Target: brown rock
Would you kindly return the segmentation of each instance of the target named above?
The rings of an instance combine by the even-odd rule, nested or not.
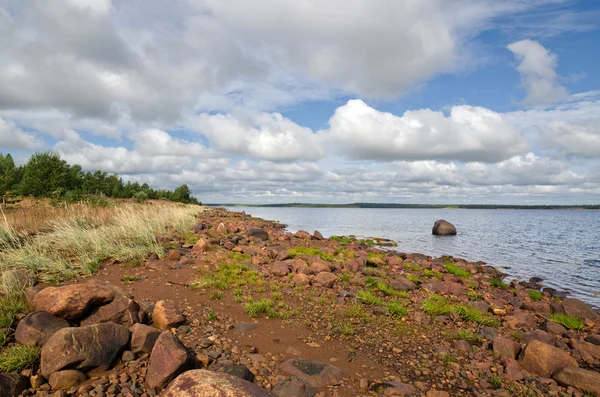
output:
[[[30,387],[30,383],[28,378],[17,373],[0,373],[0,396],[17,396]]]
[[[600,346],[595,345],[587,342],[574,339],[571,339],[569,343],[572,349],[578,350],[589,354],[595,359],[600,359]]]
[[[587,319],[597,323],[600,321],[600,315],[593,310],[590,306],[578,299],[574,298],[565,298],[562,302],[552,303],[552,310],[557,313],[572,316],[579,318],[583,320]]]
[[[134,353],[146,353],[150,354],[155,344],[157,339],[161,333],[159,330],[150,326],[138,323],[131,326],[129,329],[131,332],[131,351]]]
[[[19,322],[15,332],[15,338],[17,342],[24,345],[41,347],[54,333],[63,328],[69,327],[69,323],[65,320],[52,315],[46,312],[34,312],[29,314]]]
[[[449,222],[448,222],[444,220],[436,220],[432,229],[432,234],[435,235],[445,236],[448,235],[456,235],[457,233],[455,226]]]
[[[524,302],[523,305],[523,309],[531,312],[536,313],[546,314],[550,313],[550,306],[548,303],[544,302]]]
[[[260,228],[251,228],[247,230],[246,235],[248,237],[254,237],[262,240],[265,241],[269,240],[269,236],[268,234],[264,229]]]
[[[506,337],[496,337],[493,341],[493,352],[501,358],[510,358],[515,359],[520,351],[520,346],[515,342],[511,339]]]
[[[185,318],[177,308],[175,304],[170,301],[161,300],[161,301],[156,302],[155,307],[153,313],[153,322],[156,327],[162,330],[168,330],[174,327],[177,327],[185,322]]]
[[[517,381],[522,380],[524,376],[521,370],[521,367],[517,360],[510,358],[504,358],[502,361],[505,368],[506,376],[509,380],[513,381]]]
[[[273,388],[272,392],[275,396],[280,397],[313,397],[317,394],[317,390],[311,386],[308,382],[296,377],[291,377],[284,380],[285,381],[278,382],[275,388]]]
[[[45,311],[58,317],[68,320],[77,320],[83,318],[97,307],[109,303],[113,300],[115,295],[113,290],[106,286],[82,284],[75,284],[59,287],[48,287],[39,292],[35,298],[34,304],[37,311]]]
[[[459,351],[469,353],[473,352],[473,349],[471,345],[468,341],[464,340],[458,340],[453,343],[454,348]]]
[[[129,332],[127,328],[111,323],[103,323],[80,327],[61,328],[44,344],[41,353],[41,361],[40,372],[46,378],[52,373],[66,368],[88,370],[93,369],[104,370],[108,369],[116,357],[129,341]]]
[[[310,240],[312,237],[309,233],[303,230],[300,230],[293,234],[297,237],[301,239],[305,239]]]
[[[550,321],[547,322],[543,324],[543,329],[552,334],[556,335],[561,336],[566,332],[566,328],[560,324]]]
[[[560,369],[567,367],[578,367],[577,361],[567,352],[561,349],[533,339],[526,347],[519,361],[523,368],[530,372],[540,376],[548,377]]]
[[[290,274],[290,267],[288,263],[284,262],[280,262],[271,267],[270,271],[272,275],[281,277],[286,276],[289,272]]]
[[[389,285],[395,290],[408,291],[413,290],[417,288],[417,285],[413,282],[405,277],[401,276],[398,276],[397,278],[391,281],[390,281]]]
[[[168,254],[167,256],[167,260],[178,261],[181,257],[181,253],[177,250],[171,249]]]
[[[310,278],[308,275],[301,273],[299,273],[293,276],[292,283],[295,285],[308,285],[310,282]]]
[[[163,393],[163,397],[213,397],[217,396],[222,397],[267,397],[274,396],[264,389],[238,377],[224,373],[199,369],[185,372],[174,380]]]
[[[514,315],[507,316],[503,319],[506,321],[508,327],[512,329],[517,329],[529,327],[536,327],[536,322],[535,317],[531,313],[521,312],[514,312]]]
[[[28,303],[32,306],[34,306],[34,302],[35,298],[39,292],[45,288],[45,287],[38,285],[35,286],[26,288],[24,291],[25,297]]]
[[[309,274],[317,274],[323,272],[330,272],[330,268],[329,263],[324,261],[320,259],[315,259],[311,261],[310,265],[306,270],[305,268],[304,273]]]
[[[600,395],[600,373],[579,368],[569,367],[565,367],[554,374],[553,378],[560,384],[566,387],[570,386],[590,394],[596,395]]]
[[[328,288],[332,288],[334,284],[337,279],[337,276],[329,272],[322,272],[320,273],[319,273],[313,278],[312,283],[313,286]]]
[[[323,240],[324,238],[322,234],[317,230],[315,230],[313,234],[313,238],[317,240]]]
[[[343,374],[342,370],[334,366],[324,363],[316,361],[299,358],[295,358],[286,361],[280,364],[280,369],[285,372],[291,375],[302,379],[306,381],[312,386],[317,388],[333,384],[342,379]]]
[[[600,346],[600,334],[589,334],[585,339],[585,341],[591,343],[595,345]]]
[[[153,261],[147,262],[146,267],[149,269],[160,272],[163,272],[175,269],[177,268],[175,264],[171,262],[164,260],[155,260],[157,261]]]
[[[217,233],[222,234],[227,234],[228,231],[227,230],[226,226],[222,222],[217,226],[216,231]]]
[[[194,233],[198,233],[205,229],[204,225],[201,223],[197,223],[192,229]]]
[[[430,283],[422,284],[422,288],[426,290],[434,293],[438,293],[450,295],[465,295],[466,291],[465,287],[461,284],[455,282],[447,281],[436,281]]]
[[[470,301],[465,303],[465,307],[466,306],[475,310],[481,313],[488,313],[490,307],[488,303],[481,301]]]
[[[192,252],[196,252],[201,253],[207,252],[210,248],[210,244],[206,239],[202,238],[200,238],[192,248]]]
[[[192,365],[192,361],[186,349],[176,336],[169,331],[164,331],[159,336],[152,350],[149,361],[146,379],[149,386],[161,388],[167,385],[173,379]]]
[[[89,316],[81,322],[81,326],[107,322],[112,322],[129,327],[132,325],[140,322],[139,313],[141,309],[139,305],[133,300],[121,297],[117,297],[112,302],[97,309]]]
[[[535,331],[530,331],[523,334],[523,338],[526,343],[528,343],[532,341],[533,340],[538,340],[542,342],[550,345],[554,345],[556,340],[555,341],[555,337],[552,334],[545,332],[541,330],[533,330]]]
[[[81,372],[76,370],[65,370],[61,371],[57,371],[50,375],[48,382],[53,390],[65,390],[78,385],[86,381],[87,380],[87,376]]]
[[[450,397],[450,395],[449,393],[445,391],[435,390],[430,390],[426,393],[426,397]]]

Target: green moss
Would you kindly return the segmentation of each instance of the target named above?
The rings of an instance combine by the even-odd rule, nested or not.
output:
[[[125,284],[130,284],[131,282],[138,281],[140,278],[137,276],[124,275],[121,279],[121,281]]]
[[[458,267],[451,263],[447,263],[445,266],[446,270],[450,273],[458,277],[465,278],[471,278],[471,274],[466,270]]]
[[[231,286],[258,285],[262,285],[263,282],[259,273],[255,271],[250,271],[245,265],[237,263],[226,263],[218,266],[212,273],[204,271],[190,286],[194,289],[199,288],[217,288],[223,290],[228,290]]]
[[[406,275],[406,278],[411,281],[415,283],[420,283],[421,281],[419,277],[411,274],[407,274],[409,275]]]
[[[467,295],[470,299],[475,300],[483,300],[483,298],[481,295],[474,291],[467,291]]]
[[[300,257],[304,255],[320,257],[322,259],[329,262],[343,262],[349,258],[353,258],[355,254],[353,252],[346,250],[339,250],[332,254],[326,253],[317,248],[300,246],[296,246],[288,249],[288,254],[293,257],[296,258]]]
[[[383,301],[378,297],[374,295],[371,291],[358,291],[356,296],[359,300],[365,304],[370,305],[383,305]]]
[[[529,295],[532,300],[535,301],[539,301],[541,300],[543,295],[542,292],[538,291],[532,291],[534,290],[530,291],[529,290]]]
[[[443,274],[442,273],[437,271],[433,271],[429,269],[424,269],[422,273],[423,276],[426,277],[433,277],[437,279],[441,279],[443,278]]]
[[[243,263],[250,262],[251,260],[251,255],[238,252],[230,252],[228,255],[229,259],[230,258],[234,261],[239,263]]]
[[[358,304],[350,306],[348,309],[345,310],[344,315],[345,317],[352,318],[362,318],[365,314],[362,305]]]
[[[19,346],[15,346],[10,348],[6,348],[0,351],[0,372],[7,372],[20,371],[33,365],[39,358],[41,349],[37,347]]]
[[[490,282],[491,286],[502,289],[507,289],[509,286],[501,280],[497,279],[491,279]]]

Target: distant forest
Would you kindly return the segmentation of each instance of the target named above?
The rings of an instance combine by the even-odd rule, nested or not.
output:
[[[340,204],[321,204],[299,203],[286,203],[284,204],[204,204],[208,206],[234,206],[257,207],[282,207],[305,208],[400,208],[459,209],[600,209],[600,205],[506,205],[484,204],[407,204],[385,203],[362,203]]]
[[[11,155],[0,153],[0,197],[3,202],[11,201],[16,196],[46,197],[56,201],[65,202],[71,202],[98,197],[121,198],[133,198],[140,202],[149,199],[162,199],[171,201],[201,205],[201,202],[191,195],[191,191],[185,183],[173,191],[150,188],[147,183],[141,184],[137,182],[125,182],[116,174],[110,174],[101,171],[85,172],[80,165],[70,165],[56,153],[51,151],[34,153],[24,165],[16,166]]]

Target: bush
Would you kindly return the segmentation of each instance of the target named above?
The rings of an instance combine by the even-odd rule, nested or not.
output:
[[[136,193],[135,192],[134,197],[135,201],[139,203],[146,202],[148,198],[148,196],[145,192],[141,191]]]

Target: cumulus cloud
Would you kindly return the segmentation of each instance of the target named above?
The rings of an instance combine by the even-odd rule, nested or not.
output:
[[[129,138],[134,141],[134,147],[140,154],[152,157],[157,156],[170,156],[197,157],[199,158],[214,157],[215,153],[209,150],[203,145],[197,142],[192,142],[174,138],[165,131],[154,129],[147,129],[129,134]]]
[[[426,109],[406,112],[401,116],[379,111],[367,105],[361,100],[352,100],[337,109],[330,120],[329,136],[342,153],[356,159],[367,160],[417,160],[434,159],[467,161],[497,162],[526,151],[526,143],[513,126],[503,120],[502,115],[485,108],[468,106],[453,106],[448,117],[442,113]]]
[[[21,130],[14,122],[0,118],[0,148],[19,149],[35,149],[41,147],[42,143],[35,137]]]
[[[517,67],[517,69],[521,75],[521,81],[526,94],[523,104],[527,107],[531,107],[554,104],[568,95],[567,89],[558,82],[558,76],[555,70],[558,64],[558,57],[543,46],[539,42],[530,40],[522,40],[509,44],[507,47],[514,55],[520,63]]]

